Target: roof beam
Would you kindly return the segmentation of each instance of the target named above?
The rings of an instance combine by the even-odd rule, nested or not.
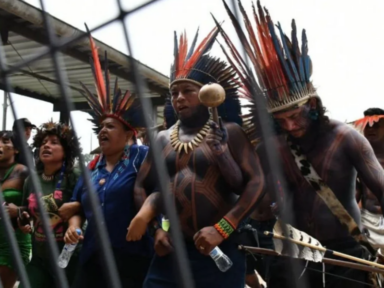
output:
[[[28,25],[17,23],[9,18],[9,29],[14,32],[22,36],[44,45],[48,45],[47,36],[42,34],[39,30],[32,31],[27,29]],[[133,82],[133,73],[129,71],[124,71],[121,65],[110,60],[109,61],[109,69],[110,73],[115,75],[128,81]],[[85,63],[89,63],[89,58],[90,54],[81,52],[73,48],[69,47],[62,50],[62,53],[79,60]],[[146,82],[149,89],[150,90],[157,93],[161,95],[166,93],[168,89],[165,89],[148,81],[148,79],[144,79]],[[128,63],[132,59],[127,56]],[[105,62],[102,59],[101,62]]]

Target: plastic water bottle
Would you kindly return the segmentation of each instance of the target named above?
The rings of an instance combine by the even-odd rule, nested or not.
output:
[[[74,243],[76,244],[65,244],[65,246],[63,248],[62,252],[59,257],[58,262],[58,266],[61,268],[65,268],[67,267],[71,257],[75,250],[78,244],[79,243]],[[80,235],[81,235],[81,231],[80,229],[76,229],[77,234]]]
[[[225,272],[229,269],[230,269],[233,264],[229,257],[223,253],[221,249],[219,247],[215,247],[210,253],[210,257],[214,260],[218,268],[221,272]]]

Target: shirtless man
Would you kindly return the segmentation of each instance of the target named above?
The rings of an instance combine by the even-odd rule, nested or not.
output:
[[[247,25],[247,31],[252,35],[263,35],[262,39],[256,40],[254,36],[250,45],[244,36],[239,37],[244,48],[252,45],[254,49],[245,49],[255,67],[256,75],[249,75],[249,69],[244,69],[243,62],[235,59],[231,62],[242,78],[245,86],[244,91],[257,97],[266,97],[267,107],[275,122],[280,135],[273,139],[265,139],[265,147],[277,146],[288,188],[284,193],[284,202],[288,201],[292,204],[296,227],[316,238],[327,248],[363,258],[364,249],[351,235],[349,231],[334,214],[339,211],[331,211],[325,203],[318,195],[320,185],[315,182],[309,183],[304,176],[311,172],[307,165],[311,165],[324,182],[328,185],[341,204],[359,226],[360,222],[360,211],[355,199],[355,186],[357,171],[363,181],[376,197],[381,207],[384,207],[384,173],[368,141],[355,130],[347,125],[328,118],[325,114],[325,109],[310,79],[312,71],[312,64],[308,54],[308,42],[304,29],[300,46],[297,38],[296,23],[292,22],[292,37],[289,44],[287,38],[279,39],[278,34],[284,35],[282,31],[275,31],[275,26],[268,11],[263,9],[258,1],[258,17],[261,24],[254,29],[251,25]],[[304,275],[309,281],[310,287],[350,287],[366,287],[362,284],[327,275],[323,284],[323,274],[307,269]],[[271,269],[271,275],[268,287],[293,287],[292,274],[284,263],[286,259],[280,256]],[[324,266],[327,272],[363,282],[366,281],[366,272],[333,266]],[[323,271],[322,264],[310,263],[308,267]],[[234,25],[238,35],[246,34],[239,25]],[[263,166],[266,178],[274,172]],[[226,8],[233,21],[237,21],[227,5]],[[221,30],[226,42],[230,42],[225,32]],[[240,9],[245,20],[247,16],[244,9]],[[300,158],[303,154],[307,157],[307,162]],[[301,160],[299,168],[294,158]],[[267,54],[264,47],[269,47]],[[258,77],[258,82],[251,80]],[[264,29],[257,33],[256,29]],[[336,203],[335,198],[330,201]],[[266,153],[257,153],[261,156]],[[263,49],[261,53],[260,45]]]
[[[170,87],[172,104],[178,116],[179,121],[169,129],[158,133],[157,143],[161,146],[170,178],[170,186],[174,197],[179,218],[196,287],[203,288],[219,287],[226,288],[243,288],[245,284],[245,255],[237,249],[237,244],[230,236],[252,210],[261,192],[264,178],[256,155],[242,128],[234,122],[239,121],[240,108],[236,93],[236,85],[233,80],[233,74],[225,63],[209,56],[203,51],[199,58],[196,53],[190,57],[191,61],[181,59],[185,66],[172,66]],[[172,259],[172,241],[169,234],[157,226],[155,234],[155,248],[156,254],[144,285],[145,288],[160,288],[177,287],[174,263]],[[228,121],[221,126],[209,120],[209,110],[200,103],[198,97],[200,89],[203,85],[215,81],[214,79],[222,79],[217,82],[226,89],[226,101],[218,110],[223,120]],[[147,192],[155,187],[150,187],[151,158],[143,163],[138,176],[135,189],[136,206],[140,207],[145,199]],[[151,193],[129,228],[128,234],[136,229],[132,224],[139,218],[152,219],[156,211],[161,211],[159,193]],[[214,262],[208,255],[217,245],[233,262],[232,266],[225,274],[217,268]],[[200,44],[208,51],[217,34],[216,30],[205,40],[207,44]],[[184,47],[180,44],[179,51],[183,51]],[[185,67],[191,68],[186,74]],[[142,216],[149,211],[150,216]],[[187,146],[183,143],[193,143]]]
[[[368,240],[375,249],[381,249],[381,255],[384,249],[384,223],[382,215],[383,215],[381,204],[376,197],[364,183],[361,183],[357,196],[358,200],[362,200],[362,207],[361,211],[363,227],[368,230]],[[361,130],[371,145],[376,156],[380,164],[384,169],[384,110],[379,108],[370,108],[364,112],[364,118],[356,121],[355,124],[359,130]]]

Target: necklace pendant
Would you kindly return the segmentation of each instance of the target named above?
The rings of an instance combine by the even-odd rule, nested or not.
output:
[[[101,186],[105,184],[106,180],[103,178],[99,180],[99,185],[101,185]]]

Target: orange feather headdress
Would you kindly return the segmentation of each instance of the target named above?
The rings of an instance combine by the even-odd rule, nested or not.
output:
[[[104,68],[104,77],[102,70],[96,45],[86,25],[89,36],[91,52],[92,54],[90,62],[95,81],[96,95],[89,90],[81,81],[80,83],[84,90],[83,94],[92,110],[91,115],[93,119],[89,120],[95,124],[95,132],[98,133],[100,129],[100,125],[103,120],[110,117],[118,120],[135,133],[136,136],[138,130],[145,126],[142,115],[139,102],[128,90],[123,94],[118,85],[118,79],[116,78],[112,94],[110,94],[110,88],[107,53],[105,51]]]
[[[364,133],[364,130],[368,124],[370,128],[371,127],[376,123],[380,121],[380,119],[384,119],[384,115],[368,115],[370,116],[365,116],[365,117],[358,120],[357,120],[353,123],[356,129],[357,130],[361,133]]]

